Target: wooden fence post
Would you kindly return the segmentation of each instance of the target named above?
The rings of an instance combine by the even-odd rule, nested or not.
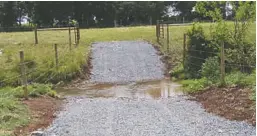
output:
[[[26,71],[24,61],[24,52],[22,51],[18,52],[20,53],[20,59],[21,73],[21,81],[23,88],[24,92],[24,96],[26,100],[28,99],[28,95],[27,82]]]
[[[75,42],[75,46],[77,46],[77,38],[76,27],[74,25],[74,32]]]
[[[157,42],[159,43],[159,39],[160,33],[159,34],[160,30],[159,20],[157,20],[156,29]]]
[[[183,47],[183,68],[185,68],[185,63],[186,49],[186,34],[184,33]]]
[[[78,28],[77,26],[77,44],[79,44],[80,36],[79,26]]]
[[[164,38],[164,30],[165,32],[164,27],[163,20],[161,26],[162,24],[162,38]]]
[[[55,61],[57,70],[58,68],[58,62],[59,64],[58,59],[58,53],[57,44],[54,44],[55,56]]]
[[[224,54],[225,56],[224,51],[224,42],[222,42],[221,49],[221,55],[220,53],[221,57],[220,67],[221,69],[221,84],[222,86],[225,85],[225,59]]]
[[[169,54],[169,24],[167,24],[167,51]]]
[[[71,52],[71,29],[69,25],[69,46]]]
[[[37,25],[35,25],[34,30],[35,40],[35,44],[38,44],[38,40],[37,31]]]

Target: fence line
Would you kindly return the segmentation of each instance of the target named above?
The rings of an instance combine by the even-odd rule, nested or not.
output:
[[[34,28],[33,31],[34,29],[34,34],[35,44],[36,46],[39,42],[38,39],[38,31],[46,31],[53,30],[51,31],[62,30],[68,30],[69,36],[69,38],[71,34],[70,31],[71,30],[73,29],[74,31],[74,35],[75,43],[76,47],[79,43],[80,39],[80,30],[79,25],[77,26],[72,27],[58,28],[50,28],[38,29],[36,24]],[[70,37],[69,40],[71,43]]]
[[[203,58],[197,57],[189,55],[186,55],[189,57],[198,59],[202,60],[206,60]]]
[[[219,53],[215,52],[212,52],[199,50],[191,49],[187,49],[187,51],[193,51],[204,52],[217,55]]]
[[[225,68],[231,66],[239,67],[240,69],[249,68],[256,68],[256,66],[254,65],[248,64],[238,64],[228,63],[226,62],[225,53],[224,43],[220,45],[220,50],[216,52],[200,50],[196,49],[189,49],[187,43],[187,34],[180,35],[183,40],[183,43],[180,43],[184,46],[182,46],[183,50],[182,59],[183,66],[185,69],[185,60],[188,56],[189,57],[201,60],[206,61],[206,58],[202,58],[198,56],[193,56],[188,54],[187,52],[197,52],[201,54],[202,52],[207,54],[211,54],[214,56],[219,56],[220,60],[220,64],[221,78],[221,83],[223,84],[226,82],[224,81],[225,75]],[[161,47],[165,47],[164,46],[166,42],[167,49],[168,50],[167,53],[170,55],[170,49],[172,50],[174,48],[170,48],[170,43],[172,45],[169,40],[170,40],[170,35],[169,26],[172,22],[160,20],[157,20],[156,27],[156,34],[157,42],[159,43]],[[165,34],[160,30],[164,29],[162,24],[166,24],[167,30],[166,35],[162,36],[162,34]],[[193,65],[195,65],[197,64],[186,62]],[[164,48],[163,53],[165,53],[166,52],[165,50],[166,48]],[[199,67],[201,67],[200,65]],[[172,36],[171,37],[172,39]]]
[[[45,67],[43,66],[49,62],[43,62],[39,68],[38,66],[32,69],[28,69],[26,66],[26,65],[34,62],[35,61],[24,61],[24,59],[26,55],[26,53],[22,51],[20,51],[20,64],[18,65],[21,69],[20,74],[16,76],[8,77],[3,80],[0,81],[0,88],[9,84],[22,85],[24,90],[24,96],[26,100],[28,97],[28,92],[27,85],[36,83],[38,80],[39,79],[48,74],[52,76],[48,78],[43,82],[46,83],[50,81],[50,80],[59,75],[58,73],[49,71],[45,71],[44,73],[41,73],[37,76],[33,76],[32,72],[33,73],[39,71],[40,68]],[[58,51],[58,46],[55,44],[53,51],[56,54],[52,57],[56,57],[53,60],[54,63],[55,61],[55,65],[49,69],[56,68],[66,65],[64,64],[66,63],[60,64],[59,63],[57,60],[60,60],[65,59],[65,56],[70,53],[71,53],[70,51],[62,50],[63,51]],[[7,81],[12,81],[8,83]],[[61,53],[63,54],[60,54]],[[61,55],[58,55],[59,54]],[[57,70],[58,72],[58,69]]]

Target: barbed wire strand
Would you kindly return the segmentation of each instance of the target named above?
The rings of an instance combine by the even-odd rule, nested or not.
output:
[[[195,59],[206,60],[202,58],[189,55],[187,55],[188,57],[197,58]]]
[[[195,51],[204,52],[217,55],[219,53],[215,52],[212,52],[199,50],[189,49],[186,51]]]
[[[192,63],[188,63],[199,67],[203,67],[202,66]]]
[[[227,64],[225,63],[226,66],[229,66],[227,65],[232,66],[244,67],[248,67],[255,68],[257,66],[249,65],[242,65],[238,64],[240,65],[236,64]]]

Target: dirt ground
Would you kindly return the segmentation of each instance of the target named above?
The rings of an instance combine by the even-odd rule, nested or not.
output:
[[[14,131],[14,135],[19,136],[23,136],[28,134],[31,132],[35,131],[40,128],[41,129],[43,129],[48,126],[52,122],[55,117],[55,112],[58,111],[61,106],[61,102],[63,102],[59,99],[58,99],[46,96],[40,96],[42,97],[35,98],[31,98],[28,100],[24,100],[23,103],[28,106],[29,110],[30,113],[32,118],[30,122],[27,126],[23,126],[18,128]]]
[[[200,92],[196,93],[190,95],[194,96],[196,101],[200,102],[206,110],[208,112],[216,114],[225,118],[228,119],[232,120],[245,121],[255,126],[256,126],[256,106],[255,101],[250,100],[249,97],[251,93],[251,89],[245,89],[237,87],[232,87],[228,88],[210,88],[205,91]]]

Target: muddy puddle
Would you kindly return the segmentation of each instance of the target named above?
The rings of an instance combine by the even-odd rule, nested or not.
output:
[[[140,98],[148,98],[157,99],[162,98],[175,97],[181,95],[183,95],[181,91],[179,91],[180,87],[180,85],[176,83],[172,82],[168,79],[164,79],[162,80],[158,80],[141,82],[137,82],[126,84],[88,84],[86,87],[82,88],[58,88],[56,89],[58,93],[62,96],[85,96],[93,98],[102,97],[106,98],[115,97]]]

